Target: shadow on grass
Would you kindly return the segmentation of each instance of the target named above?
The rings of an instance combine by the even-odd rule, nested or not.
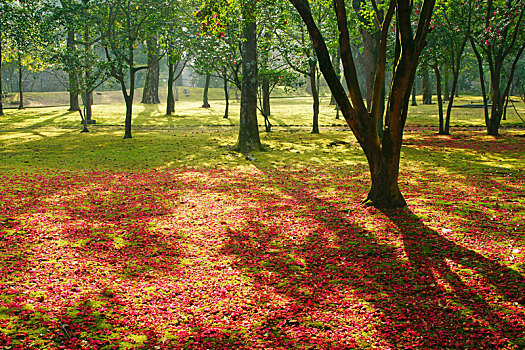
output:
[[[408,209],[383,212],[387,219],[382,225],[403,244],[403,249],[385,241],[381,234],[363,229],[336,203],[317,198],[309,187],[289,173],[280,173],[275,170],[260,169],[273,179],[273,185],[293,198],[301,209],[300,216],[316,220],[304,243],[293,244],[293,233],[255,221],[248,221],[244,228],[228,231],[229,241],[225,247],[225,253],[237,255],[238,263],[263,291],[269,287],[291,300],[293,305],[269,313],[263,326],[277,339],[287,339],[287,334],[295,332],[332,335],[345,333],[345,329],[354,330],[354,346],[393,346],[424,348],[476,348],[482,345],[493,348],[502,348],[521,341],[523,320],[505,316],[506,308],[524,307],[525,279],[515,271],[472,250],[454,243],[428,227]],[[382,344],[367,344],[366,337],[359,339],[359,332],[372,332],[379,336]],[[327,322],[312,322],[308,315],[338,314],[339,318],[328,318]],[[355,331],[356,325],[351,322],[357,317],[368,323],[369,328]],[[355,304],[361,305],[364,309],[355,309]],[[286,240],[288,244],[283,245],[279,240]],[[261,206],[260,211],[269,210]]]

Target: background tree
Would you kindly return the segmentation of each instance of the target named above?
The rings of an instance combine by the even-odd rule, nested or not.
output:
[[[52,26],[53,17],[50,11],[51,7],[43,0],[34,1],[24,0],[3,3],[10,7],[6,12],[9,16],[3,32],[7,40],[9,49],[7,52],[7,59],[16,62],[18,73],[19,109],[24,109],[23,68],[26,67],[32,70],[41,70],[44,68],[46,59],[44,57],[47,42],[51,42],[55,38],[52,34]]]
[[[160,69],[160,63],[158,58],[160,54],[159,51],[158,34],[153,32],[150,37],[146,38],[147,64],[149,68],[146,71],[143,93],[141,102],[147,104],[160,104],[159,94],[158,96],[159,89]]]
[[[427,38],[428,44],[423,53],[422,61],[434,70],[435,75],[439,120],[439,134],[444,135],[450,135],[450,122],[453,104],[457,89],[459,77],[461,70],[461,64],[464,53],[465,47],[469,39],[472,12],[474,7],[474,2],[450,3],[447,1],[441,1],[436,4],[433,18],[431,22],[431,31]],[[452,71],[452,85],[451,90],[447,90],[448,84],[448,77],[446,73],[443,80],[443,71],[447,72]],[[443,101],[448,101],[446,112],[444,116]],[[444,98],[442,87],[444,84]]]
[[[137,61],[137,46],[158,30],[158,26],[164,23],[162,14],[166,13],[165,2],[161,0],[109,0],[105,10],[104,17],[101,22],[104,35],[102,41],[111,76],[116,79],[120,86],[126,104],[125,130],[124,139],[132,137],[131,128],[133,104],[136,84],[136,72],[149,68],[148,64]],[[157,60],[161,59],[160,54]]]
[[[510,91],[517,64],[525,48],[525,25],[524,21],[525,11],[525,0],[510,0],[500,1],[488,0],[484,2],[480,2],[475,11],[476,16],[472,23],[477,23],[470,38],[471,46],[477,58],[484,105],[486,127],[488,135],[498,135],[501,122],[504,113],[506,101]],[[490,117],[488,111],[488,98],[487,88],[484,76],[484,66],[486,62],[490,75],[490,79],[488,83],[490,87],[492,104]]]
[[[315,21],[308,0],[290,0],[301,16],[307,27],[315,47],[321,70],[336,100],[347,123],[353,132],[366,155],[369,165],[372,183],[366,202],[379,207],[397,207],[406,205],[398,184],[400,154],[403,131],[407,117],[409,100],[420,54],[425,45],[435,1],[426,0],[421,3],[419,14],[414,13],[411,0],[391,0],[382,22],[379,58],[377,64],[371,112],[367,110],[362,97],[351,48],[346,5],[344,0],[334,0],[339,33],[339,42],[345,77],[349,93],[348,97],[334,70],[324,38]],[[395,42],[391,86],[384,118],[383,139],[379,139],[378,120],[380,116],[380,100],[382,85],[385,79],[387,46],[389,38],[388,34],[392,18],[395,18]],[[374,0],[372,4],[376,16],[380,15]],[[414,33],[412,26],[413,15],[417,19]]]
[[[318,79],[317,58],[306,28],[300,17],[289,4],[280,2],[276,12],[267,12],[267,21],[270,25],[278,44],[276,48],[284,61],[290,69],[304,76],[308,79],[308,88],[312,96],[313,102],[312,133],[316,134],[319,133],[319,115],[320,97],[318,87]],[[320,31],[324,31],[330,26],[329,13],[329,8],[325,2],[321,1],[315,1],[313,9],[313,15],[316,19],[318,23],[321,23],[325,26]],[[333,52],[337,51],[332,40],[330,47],[331,47]],[[328,38],[335,38],[335,36],[329,34]]]

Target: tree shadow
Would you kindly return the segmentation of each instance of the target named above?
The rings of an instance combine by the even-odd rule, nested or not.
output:
[[[301,241],[295,239],[293,231],[283,229],[277,224],[263,224],[257,221],[250,221],[242,228],[228,231],[229,240],[224,249],[226,253],[237,255],[240,267],[255,281],[261,291],[273,288],[276,294],[285,296],[293,304],[270,311],[263,326],[271,330],[279,327],[276,337],[296,331],[315,335],[318,339],[324,336],[326,341],[332,336],[354,329],[354,339],[340,338],[361,346],[372,346],[434,348],[458,348],[486,346],[496,348],[508,346],[508,342],[521,341],[524,317],[506,314],[519,313],[525,303],[525,279],[517,272],[447,239],[428,227],[409,210],[383,212],[387,219],[379,230],[398,237],[387,241],[380,233],[365,229],[358,224],[359,218],[353,216],[352,209],[345,208],[339,203],[318,198],[308,187],[290,173],[280,173],[274,169],[261,169],[272,179],[274,187],[292,197],[298,207],[304,208],[297,214],[314,223],[307,237]],[[369,344],[366,336],[359,337],[359,327],[364,323],[368,328],[361,333],[369,332],[381,340],[376,344]],[[339,315],[316,320],[311,315],[321,314]],[[472,276],[461,270],[472,269],[481,276]],[[395,240],[402,241],[403,247],[396,247]],[[350,319],[361,319],[357,324],[352,324]],[[267,210],[261,205],[260,211]]]

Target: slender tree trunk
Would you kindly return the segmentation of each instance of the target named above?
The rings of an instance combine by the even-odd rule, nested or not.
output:
[[[173,88],[175,72],[175,68],[173,63],[171,62],[169,56],[168,58],[168,67],[167,96],[167,100],[166,115],[173,115],[171,114],[175,112],[175,101]]]
[[[425,105],[432,104],[432,90],[430,84],[430,78],[428,68],[426,65],[423,69],[422,74],[422,80],[423,100],[423,104]]]
[[[449,102],[447,107],[445,127],[445,132],[450,135],[450,122],[452,111],[454,101],[458,87],[458,83],[461,64],[461,58],[463,54],[464,49],[468,40],[468,35],[466,35],[457,53],[453,54],[451,58],[453,63],[452,72],[453,75],[451,91],[449,93]]]
[[[95,124],[95,120],[92,120],[92,113],[93,95],[92,91],[90,91],[85,93],[84,101],[85,111],[84,117],[88,124]],[[89,44],[90,40],[90,29],[87,23],[84,29],[84,33],[85,49],[89,56],[91,49],[91,45]],[[89,58],[86,63],[85,72],[85,78],[86,84],[90,85],[91,75],[91,63]]]
[[[437,63],[432,66],[433,70],[434,69],[436,80],[436,86],[438,105],[439,125],[439,129],[438,134],[443,135],[448,135],[449,133],[445,126],[444,116],[443,109],[443,101],[441,92],[441,74],[439,69],[439,65]]]
[[[332,64],[337,75],[340,76],[340,51],[338,46],[336,53],[332,57]],[[333,94],[331,94],[330,106],[331,105],[332,105],[336,106],[336,102],[335,98]]]
[[[2,103],[3,97],[2,76],[2,65],[3,61],[2,50],[2,33],[0,30],[0,116],[4,115],[3,108],[3,101]]]
[[[132,117],[133,103],[135,84],[135,70],[130,67],[129,70],[129,94],[126,90],[125,82],[121,80],[121,85],[123,92],[126,106],[125,127],[125,132],[124,139],[132,138],[131,126],[132,122]]]
[[[23,88],[23,69],[22,64],[20,51],[18,51],[18,69],[19,73],[18,77],[19,91],[19,104],[18,109],[24,109],[24,105]]]
[[[159,104],[160,102],[158,91],[159,91],[159,85],[160,63],[158,59],[159,53],[157,36],[153,35],[147,39],[147,50],[148,54],[147,61],[149,67],[146,72],[146,74],[143,92],[141,103],[148,104]]]
[[[263,112],[268,118],[271,114],[270,103],[270,84],[268,79],[265,75],[265,77],[263,77],[262,86],[262,108],[264,112]]]
[[[320,134],[319,127],[319,92],[317,88],[316,76],[317,74],[316,68],[317,66],[316,62],[311,62],[309,65],[309,76],[311,89],[312,93],[313,103],[313,113],[312,134]]]
[[[257,65],[257,38],[256,21],[254,17],[257,0],[247,0],[242,10],[244,22],[242,33],[243,40],[242,47],[242,83],[241,100],[240,125],[238,139],[235,149],[243,153],[247,153],[253,151],[260,151],[261,145],[257,120],[257,92],[258,88],[257,79],[258,72]]]
[[[226,68],[224,71],[223,83],[223,87],[225,100],[225,110],[223,118],[227,119],[229,116],[229,93],[228,84],[229,84],[228,80],[226,76]]]
[[[79,98],[78,73],[71,66],[68,73],[69,79],[69,111],[80,111]],[[67,48],[71,53],[75,52],[76,47],[75,42],[75,32],[71,30],[67,33]]]
[[[443,97],[444,101],[449,101],[450,99],[449,79],[449,73],[448,68],[445,68],[444,73],[444,82],[443,80],[444,88],[444,95]]]
[[[416,85],[417,80],[415,77],[412,93],[412,101],[411,105],[413,106],[417,106],[417,101],[416,97],[417,93],[417,83]]]
[[[500,87],[501,68],[496,62],[496,66],[493,74],[491,73],[492,99],[492,105],[490,118],[487,127],[487,131],[488,135],[496,136],[499,135],[499,129],[503,113],[504,99],[502,95]]]
[[[203,95],[203,103],[202,108],[210,108],[210,105],[208,101],[208,95],[211,76],[210,74],[207,74],[206,77]]]

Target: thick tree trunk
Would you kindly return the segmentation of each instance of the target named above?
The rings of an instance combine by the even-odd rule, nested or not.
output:
[[[211,76],[210,74],[207,74],[206,77],[204,89],[203,94],[203,103],[202,108],[210,108],[210,105],[208,101],[208,95]]]
[[[258,88],[257,79],[258,72],[257,65],[257,35],[255,18],[253,18],[257,1],[255,0],[247,0],[243,9],[243,13],[244,23],[242,33],[243,38],[242,49],[242,83],[241,100],[240,125],[238,139],[235,149],[243,153],[247,153],[253,151],[260,151],[261,145],[257,120],[257,92]]]
[[[167,96],[167,100],[166,115],[173,115],[171,114],[175,112],[175,101],[173,87],[174,82],[175,78],[175,68],[173,63],[171,63],[168,57],[168,67]]]
[[[159,82],[160,64],[158,59],[159,53],[157,36],[151,36],[147,41],[147,50],[148,54],[147,61],[149,67],[146,72],[146,74],[143,92],[141,103],[148,104],[159,104],[160,102],[158,91],[159,91]]]
[[[426,65],[423,69],[422,74],[422,82],[423,100],[423,104],[426,105],[432,104],[432,91],[430,83],[430,78],[428,68]]]
[[[68,72],[69,80],[69,111],[80,111],[79,98],[78,73],[71,66]],[[67,38],[67,48],[71,53],[75,51],[76,47],[75,42],[75,31],[68,31]]]
[[[438,134],[443,135],[448,135],[449,133],[445,125],[443,109],[443,101],[441,92],[441,75],[438,64],[434,64],[432,67],[434,69],[436,80],[436,86],[438,105],[439,127],[439,129]]]
[[[319,92],[317,86],[317,71],[316,66],[317,68],[316,62],[311,62],[309,66],[309,76],[312,95],[313,101],[313,115],[312,130],[312,134],[320,134],[319,127],[319,108],[320,104],[319,99]]]
[[[223,86],[225,101],[225,110],[223,118],[227,119],[229,116],[229,91],[228,87],[229,83],[225,73],[223,80]]]
[[[367,198],[368,203],[378,207],[399,207],[407,205],[398,187],[400,153],[404,128],[406,121],[411,92],[420,53],[424,46],[426,34],[435,3],[433,0],[425,1],[421,9],[415,37],[412,31],[413,22],[409,16],[412,10],[411,1],[407,0],[390,1],[388,10],[382,25],[380,53],[377,65],[371,111],[367,110],[361,94],[355,65],[352,55],[345,0],[333,0],[338,26],[342,60],[349,93],[349,98],[346,94],[334,71],[325,41],[314,20],[308,0],[290,0],[301,16],[307,27],[315,48],[321,70],[342,111],[346,121],[363,149],[368,161],[372,182],[370,191]],[[380,141],[378,130],[379,109],[381,92],[385,77],[388,32],[394,13],[397,37],[391,87],[385,114],[383,137]]]

